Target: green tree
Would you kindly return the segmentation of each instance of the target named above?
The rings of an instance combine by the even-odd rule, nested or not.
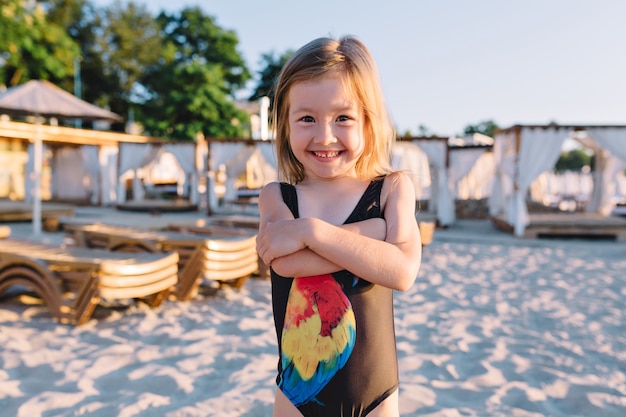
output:
[[[207,137],[245,137],[244,127],[248,118],[247,114],[236,107],[234,100],[235,93],[242,88],[250,78],[250,74],[241,55],[237,50],[238,39],[235,32],[218,27],[213,17],[205,15],[198,6],[182,10],[179,14],[160,13],[157,19],[161,31],[160,60],[146,70],[142,82],[145,101],[138,118],[151,135],[175,138],[193,139],[199,131]]]
[[[116,0],[113,6],[102,11],[102,36],[98,38],[98,43],[96,47],[102,60],[104,77],[108,91],[102,93],[110,107],[121,114],[128,114],[130,109],[142,104],[145,100],[144,94],[145,88],[142,84],[142,78],[147,71],[162,60],[161,53],[162,37],[159,26],[157,21],[144,4],[135,3],[131,1],[123,5],[120,1]]]
[[[25,82],[31,79],[62,79],[73,73],[73,60],[80,55],[78,46],[66,32],[64,28],[47,20],[47,13],[44,5],[33,1],[21,0],[1,0],[0,5],[0,77],[0,83],[5,86],[14,86]]]
[[[593,154],[588,153],[585,149],[573,149],[566,152],[562,152],[558,161],[555,166],[555,171],[560,172],[569,170],[574,171],[580,171],[585,166],[589,166],[593,169]]]
[[[80,98],[103,107],[111,107],[110,98],[112,94],[118,87],[115,82],[116,78],[106,75],[112,71],[105,71],[101,43],[101,38],[104,32],[103,27],[104,10],[98,9],[87,0],[50,0],[46,2],[48,10],[48,20],[62,27],[79,46],[81,55],[75,59],[75,66],[77,73],[68,74],[65,78],[55,80],[56,84],[69,91],[76,91]],[[118,112],[122,110],[115,107],[114,111]]]
[[[432,133],[428,127],[423,124],[420,124],[418,127],[418,135],[421,136],[432,136]]]
[[[251,101],[255,101],[266,95],[270,100],[270,109],[273,108],[274,92],[275,83],[278,76],[283,67],[294,52],[293,50],[288,50],[279,56],[276,56],[275,52],[265,53],[261,55],[261,69],[258,73],[258,79],[256,83],[256,87],[248,100]]]
[[[464,130],[464,135],[471,135],[475,133],[480,133],[493,138],[495,131],[499,128],[497,124],[492,120],[486,120],[474,125],[467,125]]]

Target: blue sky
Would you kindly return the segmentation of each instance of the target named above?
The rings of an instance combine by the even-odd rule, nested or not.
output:
[[[502,128],[518,123],[543,124],[551,122],[581,124],[603,123],[626,124],[626,0],[532,0],[509,2],[498,0],[359,0],[298,2],[286,0],[223,0],[209,1],[135,0],[155,13],[161,10],[176,12],[187,6],[200,6],[206,14],[214,16],[219,26],[236,32],[240,41],[239,49],[252,71],[258,71],[261,54],[273,51],[278,53],[297,48],[312,39],[321,36],[356,35],[368,45],[377,61],[388,107],[399,132],[410,131],[417,135],[419,125],[424,125],[434,134],[445,136],[461,133],[466,125],[492,119]],[[95,0],[102,7],[113,3],[108,0]]]

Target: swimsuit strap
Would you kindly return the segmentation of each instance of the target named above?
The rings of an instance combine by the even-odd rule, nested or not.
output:
[[[345,223],[351,223],[370,218],[379,218],[383,217],[380,201],[381,192],[385,177],[381,176],[371,181],[354,209],[348,218]],[[295,186],[289,183],[281,182],[280,187],[283,200],[292,213],[295,219],[299,217],[298,201]]]
[[[299,217],[299,213],[297,201],[297,196],[295,186],[289,183],[281,182],[280,187],[282,196],[285,203],[292,213],[295,219]]]
[[[373,180],[370,183],[357,204],[353,211],[345,222],[346,224],[372,218],[382,218],[383,214],[381,208],[380,200],[381,192],[385,177],[381,176]]]

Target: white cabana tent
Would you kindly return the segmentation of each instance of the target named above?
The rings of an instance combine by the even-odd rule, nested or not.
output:
[[[119,144],[124,143],[144,144],[151,142],[159,143],[161,139],[108,131],[100,131],[52,125],[39,125],[38,129],[41,135],[42,145],[42,163],[50,167],[48,180],[42,184],[42,189],[48,185],[50,193],[45,198],[60,201],[78,200],[96,205],[112,205],[117,201]],[[11,188],[19,190],[33,190],[35,177],[27,174],[33,172],[35,147],[31,142],[32,132],[32,124],[0,118],[0,143],[10,143],[14,141],[26,141],[27,145],[15,146],[13,151],[4,155],[11,158],[11,163],[8,167],[8,172],[18,170],[20,174],[13,178]],[[29,192],[19,192],[17,193],[26,203],[33,203],[33,194]]]
[[[110,111],[96,106],[81,99],[45,80],[30,80],[24,84],[9,88],[0,95],[0,112],[4,114],[22,116],[34,116],[35,122],[32,143],[33,150],[29,150],[29,159],[28,168],[32,170],[32,188],[26,188],[33,191],[32,199],[33,205],[33,231],[35,235],[40,234],[42,226],[41,221],[42,210],[41,205],[41,183],[43,151],[43,137],[42,126],[44,118],[55,118],[89,120],[122,121],[121,116]]]
[[[407,141],[397,141],[392,148],[391,165],[393,169],[407,173],[414,186],[415,194],[417,200],[425,200],[430,199],[431,193],[431,176],[428,156],[414,143]]]
[[[217,181],[216,175],[221,166],[225,167],[226,181],[228,190],[231,194],[235,192],[235,178],[247,169],[251,157],[262,165],[261,171],[257,171],[258,176],[261,186],[276,179],[269,171],[277,172],[277,161],[272,141],[264,141],[236,139],[221,139],[219,140],[209,140],[208,145],[208,209],[210,214],[222,211],[216,191]]]
[[[396,142],[392,151],[392,169],[409,172],[415,186],[417,200],[425,199],[429,200],[427,212],[435,218],[440,226],[448,226],[454,223],[456,219],[455,199],[478,199],[485,198],[490,194],[494,177],[494,165],[493,160],[491,138],[484,135],[475,135],[470,141],[436,136],[401,138]]]
[[[434,137],[418,137],[402,138],[396,144],[396,146],[406,146],[402,143],[409,143],[419,148],[427,157],[430,170],[431,183],[430,190],[430,198],[427,211],[436,217],[437,223],[441,226],[448,226],[454,222],[454,203],[452,195],[450,191],[448,175],[448,138],[432,136]],[[403,169],[407,162],[403,162],[409,155],[400,157],[400,154],[396,151],[392,160],[392,168],[397,169]],[[418,167],[418,172],[411,172],[416,175],[421,177],[423,171]],[[416,165],[412,162],[411,166]]]
[[[236,180],[241,176],[245,177],[245,188],[252,189],[259,189],[268,183],[277,180],[277,169],[266,160],[260,148],[253,145],[244,147],[239,150],[236,155],[224,163],[227,178],[226,183],[226,192],[232,199],[236,199],[238,185]]]
[[[144,181],[149,180],[143,172],[162,157],[164,153],[172,155],[177,163],[176,170],[182,171],[177,177],[177,195],[189,199],[190,204],[198,204],[200,200],[200,191],[199,186],[200,180],[206,171],[206,142],[202,141],[194,142],[190,141],[137,143],[120,143],[120,152],[119,161],[117,203],[122,205],[126,200],[126,184],[125,179],[132,179],[133,200],[142,200],[145,194]]]
[[[493,186],[494,174],[495,170],[494,159],[491,145],[472,145],[468,146],[449,146],[448,151],[448,168],[449,188],[453,201],[458,200],[483,199],[489,195]],[[453,220],[456,220],[455,211],[452,212]]]
[[[596,173],[594,177],[594,191],[587,210],[606,215],[610,212],[608,193],[604,178],[608,178],[610,170],[614,170],[615,165],[611,161],[611,157],[626,161],[626,126],[590,125],[573,125],[563,126],[553,124],[540,126],[534,125],[518,125],[497,131],[494,140],[494,152],[496,167],[496,176],[489,206],[490,216],[502,216],[513,229],[516,236],[523,236],[525,228],[529,223],[529,216],[526,204],[526,197],[532,183],[541,173],[554,167],[559,157],[564,141],[568,138],[580,141],[587,147],[594,149],[596,157]]]

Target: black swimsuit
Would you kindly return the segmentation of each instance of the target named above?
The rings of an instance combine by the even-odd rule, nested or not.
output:
[[[393,312],[393,293],[391,289],[360,279],[346,270],[318,277],[292,278],[281,277],[271,270],[273,309],[280,356],[277,381],[278,387],[305,417],[320,416],[365,416],[396,390],[399,384]],[[380,207],[380,195],[384,177],[371,182],[355,208],[345,223],[352,223],[372,218],[383,217]],[[282,196],[295,218],[299,217],[297,195],[294,185],[281,183]]]

